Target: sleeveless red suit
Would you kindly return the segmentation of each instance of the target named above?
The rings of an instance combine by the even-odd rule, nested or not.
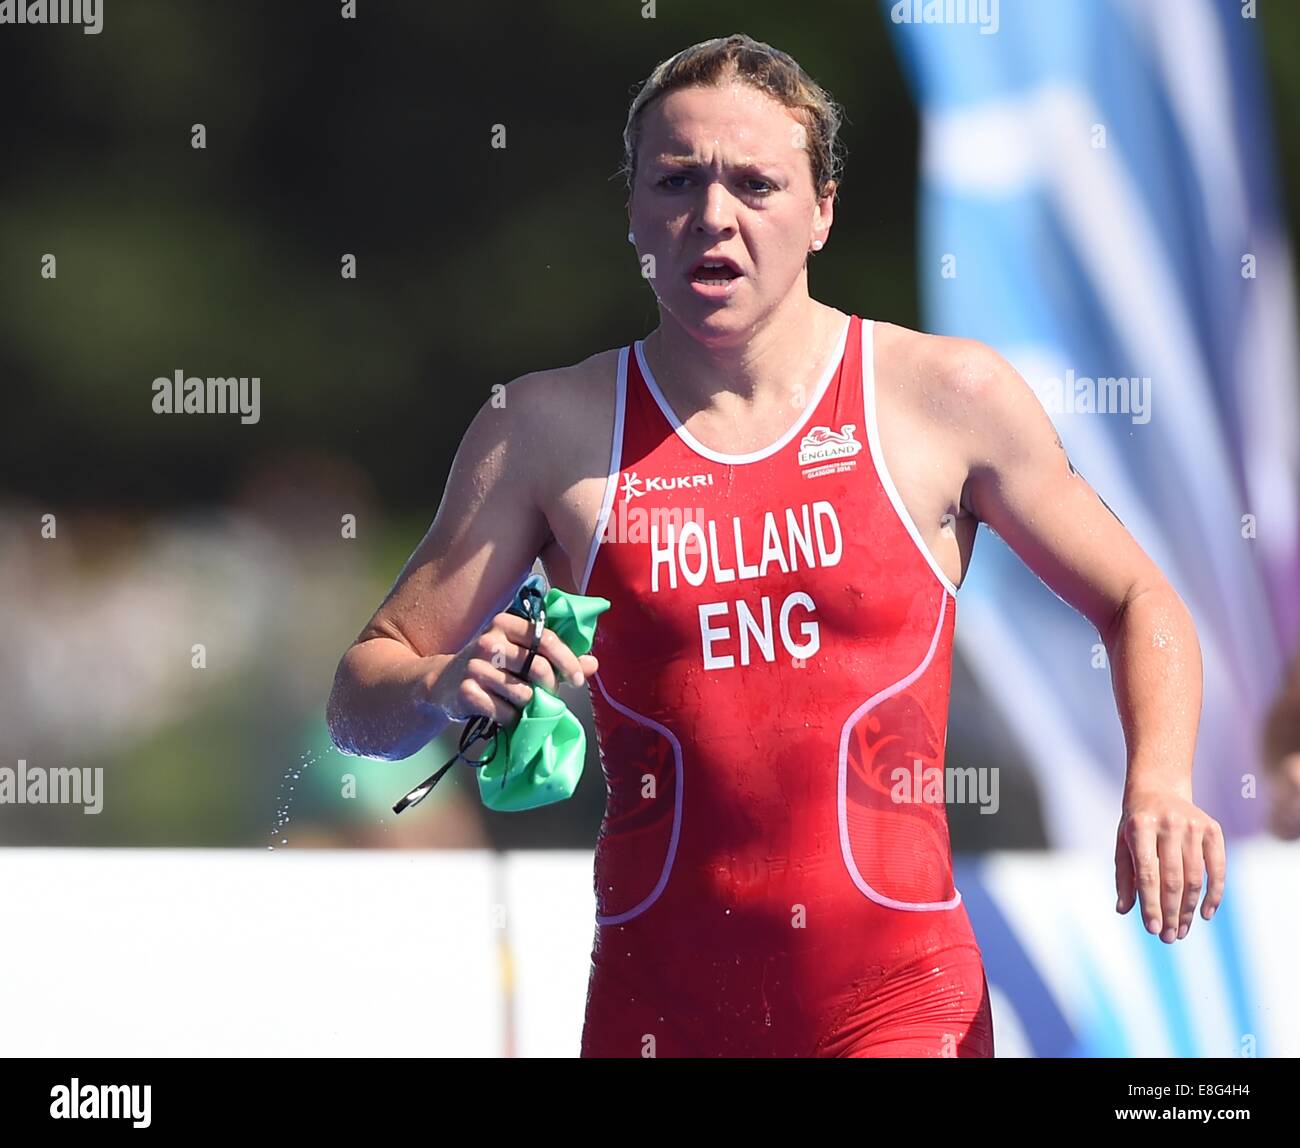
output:
[[[647,369],[640,341],[620,352],[613,450],[602,511],[580,589],[613,603],[601,617],[593,650],[601,665],[591,695],[608,797],[595,855],[596,928],[582,1045],[583,1056],[992,1056],[992,1021],[980,953],[953,878],[942,783],[956,593],[922,543],[884,466],[875,419],[872,323],[853,316],[813,394],[793,396],[792,427],[778,442],[746,455],[723,455],[700,444],[677,420]]]

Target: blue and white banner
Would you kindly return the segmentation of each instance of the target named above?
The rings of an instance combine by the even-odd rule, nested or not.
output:
[[[1275,193],[1270,125],[1253,1],[1233,0],[884,0],[883,10],[920,109],[922,127],[920,277],[926,330],[979,339],[1005,355],[1045,403],[1072,461],[1166,574],[1195,616],[1205,662],[1205,696],[1196,761],[1196,800],[1233,836],[1258,830],[1267,812],[1243,775],[1258,775],[1260,729],[1300,627],[1300,413],[1292,261]],[[995,535],[983,530],[959,600],[958,647],[1037,772],[1051,843],[1102,849],[1114,840],[1126,751],[1097,631],[1048,590]]]

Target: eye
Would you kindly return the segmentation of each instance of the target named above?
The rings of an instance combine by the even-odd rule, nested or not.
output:
[[[657,181],[657,186],[664,187],[669,187],[673,190],[681,190],[681,185],[670,185],[669,181],[678,179],[685,180],[689,177],[678,173],[664,176]]]
[[[770,182],[760,177],[753,177],[745,181],[749,185],[759,184],[763,186],[752,190],[757,194],[766,196],[776,189]]]

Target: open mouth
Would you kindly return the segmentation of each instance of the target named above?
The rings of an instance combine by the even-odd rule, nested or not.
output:
[[[705,265],[692,272],[692,279],[698,282],[713,285],[724,285],[739,276],[737,272],[727,266],[709,266]]]
[[[733,262],[726,258],[712,259],[706,258],[699,261],[691,270],[689,278],[693,281],[704,285],[717,286],[724,286],[741,276],[739,269]]]

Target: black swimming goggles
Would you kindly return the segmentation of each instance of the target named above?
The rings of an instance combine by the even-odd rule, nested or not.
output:
[[[475,768],[480,768],[495,759],[499,744],[500,724],[484,715],[476,715],[467,721],[462,731],[457,753],[432,775],[409,792],[392,807],[396,815],[424,800],[448,770],[459,760]],[[545,626],[545,581],[541,575],[535,573],[528,576],[520,586],[511,605],[506,612],[527,619],[532,625],[527,654],[519,671],[507,671],[528,682],[528,672],[537,653]],[[492,745],[485,757],[477,758],[468,757],[469,750],[478,743],[490,741]],[[502,786],[507,780],[503,773]]]

